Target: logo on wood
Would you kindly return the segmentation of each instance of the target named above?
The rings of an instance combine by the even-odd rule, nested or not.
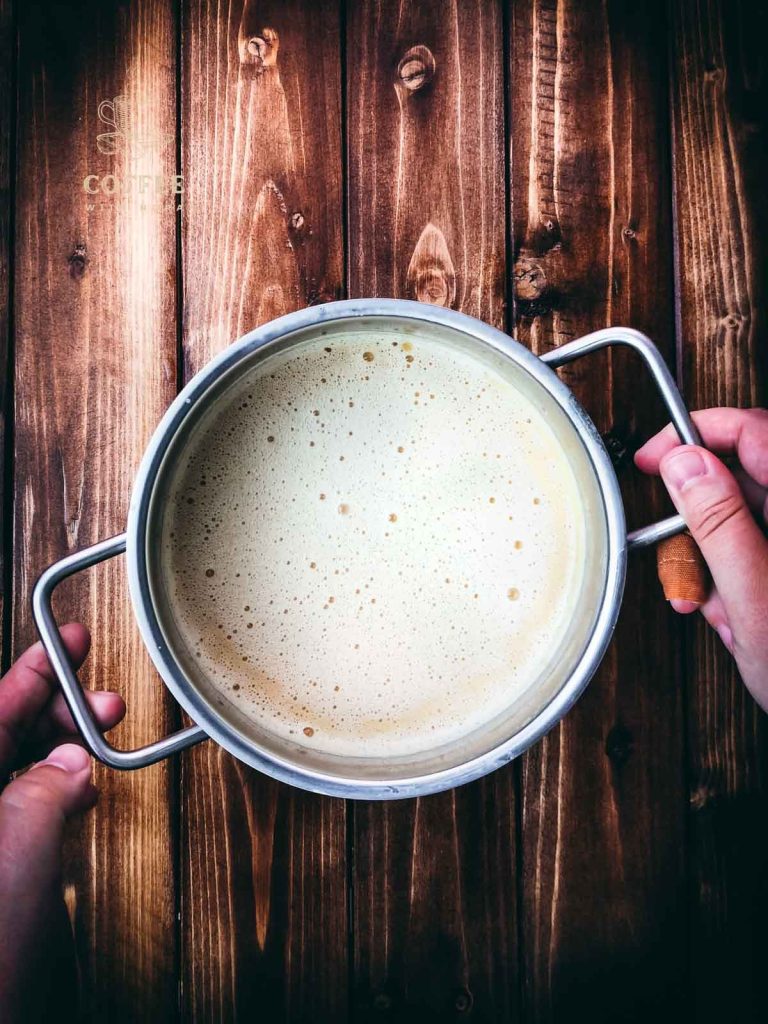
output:
[[[119,173],[115,170],[105,174],[87,174],[82,181],[83,191],[90,195],[112,196],[126,194],[158,199],[164,196],[179,196],[182,192],[182,176],[160,173],[154,168],[163,152],[175,137],[172,133],[147,128],[136,105],[125,94],[101,101],[97,106],[98,130],[96,137],[96,149],[101,155],[118,157],[130,170]]]

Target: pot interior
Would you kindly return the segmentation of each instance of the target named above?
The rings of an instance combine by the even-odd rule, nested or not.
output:
[[[518,751],[513,741],[538,724],[550,725],[546,711],[559,704],[558,717],[577,696],[586,679],[571,693],[565,692],[594,639],[596,624],[606,601],[609,557],[609,533],[604,494],[594,456],[600,442],[591,424],[565,388],[545,386],[550,373],[515,342],[497,335],[489,340],[455,327],[408,317],[368,316],[311,325],[262,343],[257,334],[238,359],[215,376],[190,405],[166,449],[152,482],[145,532],[145,555],[153,624],[166,649],[165,661],[173,664],[173,679],[165,677],[190,714],[213,736],[244,760],[283,777],[293,772],[308,787],[332,792],[321,780],[396,786],[400,781],[460,772],[498,750],[500,763]],[[169,551],[169,530],[179,522],[176,506],[181,500],[180,474],[187,472],[186,459],[217,416],[219,420],[230,404],[242,399],[244,382],[278,369],[301,352],[317,349],[318,341],[349,338],[365,347],[366,332],[378,343],[386,337],[394,348],[410,338],[409,344],[446,347],[483,363],[489,372],[514,385],[546,422],[550,440],[564,456],[575,483],[573,507],[567,513],[581,542],[582,557],[568,616],[524,688],[510,686],[509,697],[469,731],[433,745],[424,743],[418,749],[368,756],[318,749],[299,731],[295,739],[254,720],[230,688],[235,678],[214,680],[199,656],[204,637],[192,637],[180,618],[178,594],[183,581]],[[243,531],[256,544],[263,524],[246,518]],[[345,658],[344,645],[339,637],[338,658]],[[254,624],[258,630],[259,609],[253,609]],[[255,463],[252,472],[268,468]],[[538,628],[529,623],[527,633]],[[194,500],[205,500],[198,491]]]

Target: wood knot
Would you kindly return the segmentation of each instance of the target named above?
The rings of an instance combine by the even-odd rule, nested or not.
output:
[[[547,279],[541,264],[527,258],[521,258],[515,264],[513,269],[514,291],[516,299],[525,302],[533,302],[541,299],[547,288]]]
[[[279,48],[279,37],[277,31],[266,26],[260,33],[246,38],[241,44],[240,49],[241,62],[249,65],[258,73],[276,65]]]
[[[86,271],[88,261],[86,245],[82,243],[77,243],[74,248],[68,259],[70,276],[75,279],[83,277]]]
[[[562,242],[562,232],[558,217],[551,211],[539,211],[537,222],[526,235],[521,251],[526,253],[528,257],[544,257],[548,253],[561,248]]]
[[[623,227],[621,232],[622,240],[626,243],[631,243],[637,241],[637,229],[631,224],[629,224]]]
[[[605,752],[609,759],[618,767],[622,766],[629,758],[632,752],[633,746],[633,738],[631,733],[622,724],[617,724],[611,728],[606,738]]]
[[[731,312],[724,315],[720,320],[720,327],[728,331],[738,331],[744,326],[748,319],[744,314]]]
[[[534,241],[535,251],[538,255],[543,255],[561,246],[562,238],[561,228],[557,217],[552,214],[541,214],[539,228],[536,232],[536,236]]]
[[[398,63],[397,72],[398,83],[409,92],[414,92],[429,84],[433,78],[436,66],[434,57],[429,47],[418,45],[411,48],[406,52]]]
[[[375,995],[373,999],[373,1007],[375,1011],[382,1012],[386,1012],[390,1010],[392,1006],[392,1000],[390,996],[384,992],[380,992]]]
[[[468,1013],[471,1011],[473,1004],[473,998],[471,992],[465,988],[461,988],[455,993],[454,1004],[455,1008],[458,1013]]]
[[[414,250],[406,276],[406,286],[418,301],[449,307],[454,304],[456,293],[456,284],[454,267],[443,232],[430,222],[424,228]]]
[[[709,807],[716,802],[717,796],[716,792],[710,787],[706,785],[701,785],[691,792],[689,800],[691,808],[696,811],[702,811]]]
[[[302,211],[294,211],[288,218],[287,223],[290,240],[293,247],[303,245],[307,237],[313,232],[311,232]]]

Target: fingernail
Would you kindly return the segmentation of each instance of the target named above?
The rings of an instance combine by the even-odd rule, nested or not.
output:
[[[680,614],[690,614],[698,610],[702,602],[687,599],[675,598],[668,598],[669,601],[674,611]]]
[[[722,623],[715,628],[717,632],[729,652],[733,653],[733,637],[732,632],[728,625]]]
[[[52,751],[44,761],[35,766],[52,765],[71,773],[80,772],[90,764],[90,756],[84,748],[74,744],[65,744]]]
[[[666,483],[679,490],[684,490],[686,485],[697,478],[706,474],[707,469],[706,464],[700,453],[694,450],[682,450],[668,456],[660,465],[661,474]]]

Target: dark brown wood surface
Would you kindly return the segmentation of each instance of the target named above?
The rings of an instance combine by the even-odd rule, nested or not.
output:
[[[720,7],[714,4],[684,5],[674,12],[671,28],[676,61],[671,86],[675,160],[674,177],[678,239],[676,259],[681,382],[693,406],[766,404],[766,285],[768,213],[764,196],[768,159],[764,137],[768,95],[764,41],[768,27],[768,10],[756,1]],[[763,923],[768,913],[768,799],[766,719],[742,687],[730,657],[706,630],[691,622],[684,649],[689,728],[691,951],[693,992],[691,1015],[700,1021],[759,1020],[765,1016],[764,967],[768,944]]]
[[[684,803],[682,704],[674,617],[660,599],[654,559],[647,553],[632,558],[627,581],[627,596],[612,647],[584,697],[563,722],[522,758],[522,898],[525,1013],[535,1020],[587,1019],[607,1022],[642,1019],[659,1007],[682,1014],[687,968],[683,861]],[[538,353],[603,326],[625,322],[649,334],[669,359],[674,361],[666,50],[658,44],[664,4],[537,2],[511,4],[511,201],[513,217],[516,335]],[[638,356],[615,351],[572,363],[561,372],[607,438],[623,488],[628,521],[637,525],[663,516],[664,504],[650,500],[650,483],[637,480],[631,451],[665,421]],[[665,907],[663,914],[647,912],[652,905]]]
[[[124,529],[132,480],[154,425],[176,391],[175,210],[172,196],[157,201],[126,187],[129,173],[173,175],[175,167],[175,27],[171,4],[145,0],[125,8],[92,3],[18,8],[18,86],[14,325],[14,650],[35,639],[28,606],[34,577],[52,560]],[[177,982],[175,841],[178,816],[173,781],[177,766],[168,762],[128,776],[99,768],[100,805],[80,825],[68,849],[65,889],[81,956],[87,1013],[95,1020],[170,1019],[175,1011]],[[131,710],[116,742],[132,747],[168,732],[176,713],[154,674],[132,618],[123,561],[119,558],[73,580],[61,593],[56,609],[60,620],[83,619],[93,631],[94,642],[85,677],[88,686],[117,686]],[[111,130],[98,116],[99,105],[122,95],[133,122],[132,143],[122,137],[113,156],[100,152],[96,137]],[[88,175],[110,175],[119,183],[112,194],[85,192],[83,184]]]
[[[0,492],[0,576],[1,580],[0,615],[2,634],[0,641],[0,664],[5,671],[9,662],[9,642],[11,601],[8,593],[11,579],[6,537],[12,520],[9,510],[11,498],[6,488],[12,485],[8,471],[12,416],[10,405],[12,391],[10,353],[11,338],[12,280],[12,223],[15,141],[15,42],[12,4],[7,0],[0,0],[0,372],[2,384],[0,391],[0,459],[2,466]]]
[[[454,307],[512,332],[537,353],[606,324],[626,323],[649,333],[675,368],[690,406],[766,404],[766,368],[766,15],[759,0],[657,0],[629,5],[618,0],[453,0],[449,3],[159,0],[27,5],[0,0],[0,366],[5,372],[2,515],[3,634],[16,652],[33,639],[28,600],[35,575],[53,559],[124,528],[132,477],[153,428],[180,385],[240,334],[286,311],[348,295],[402,296]],[[66,893],[82,961],[87,1021],[538,1021],[763,1021],[768,899],[768,730],[712,632],[673,616],[658,590],[652,551],[633,556],[618,632],[597,677],[564,722],[514,764],[463,789],[414,801],[352,804],[301,793],[248,770],[211,743],[130,777],[98,768],[102,800],[67,841]],[[153,671],[134,626],[122,560],[116,559],[61,588],[58,617],[83,619],[95,633],[86,685],[116,687],[130,703],[117,743],[136,746],[177,726],[181,717]],[[607,439],[633,526],[667,514],[667,498],[631,466],[632,450],[663,421],[663,410],[634,356],[612,351],[561,370]]]

